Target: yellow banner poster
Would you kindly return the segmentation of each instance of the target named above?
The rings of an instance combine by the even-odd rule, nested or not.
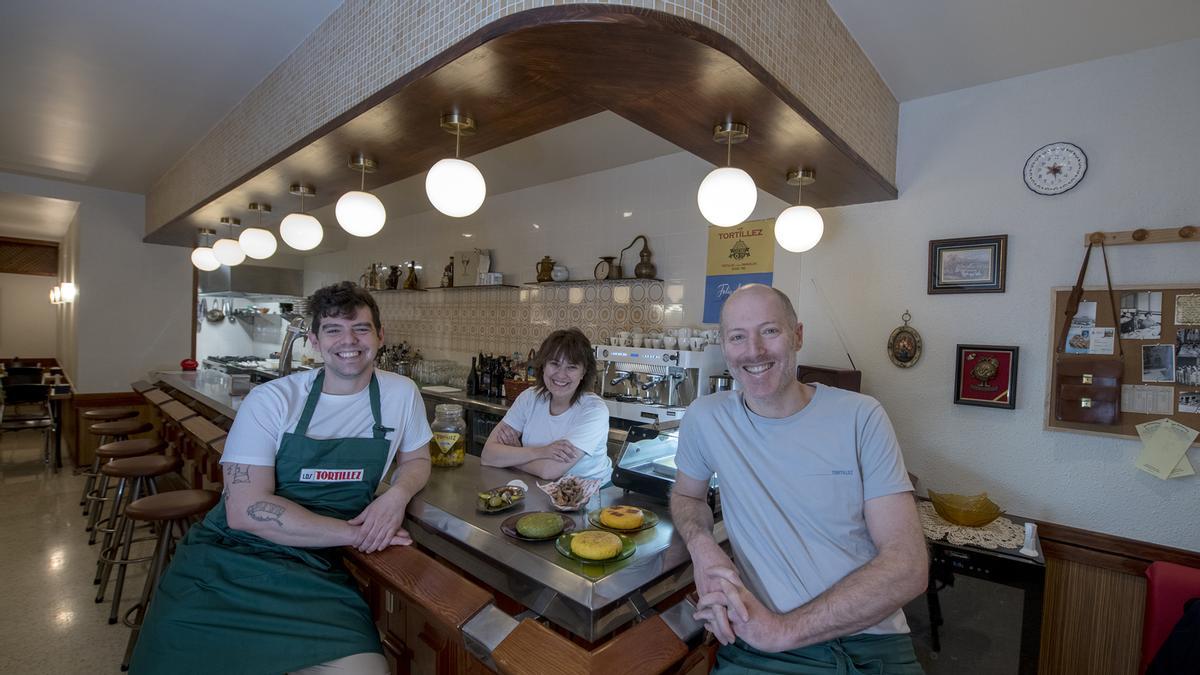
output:
[[[707,276],[720,275],[762,273],[769,273],[773,271],[773,261],[775,249],[774,226],[774,218],[754,221],[748,221],[735,227],[728,228],[709,226],[709,234],[707,264]]]
[[[703,318],[703,323],[715,323],[719,321],[720,310],[726,298],[741,286],[753,283],[771,285],[773,278],[773,261],[775,249],[774,219],[747,222],[732,228],[709,227],[709,235]]]

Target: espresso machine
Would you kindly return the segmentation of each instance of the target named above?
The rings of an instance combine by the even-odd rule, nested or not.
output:
[[[706,345],[703,351],[623,347],[604,345],[594,345],[598,373],[595,391],[604,398],[612,418],[635,424],[655,423],[681,419],[686,407],[699,396],[706,394],[710,376],[721,373],[726,369],[721,349],[719,345]]]

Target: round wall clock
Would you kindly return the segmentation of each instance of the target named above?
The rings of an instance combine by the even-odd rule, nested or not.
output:
[[[1058,195],[1070,190],[1080,182],[1086,172],[1087,166],[1087,157],[1080,147],[1068,142],[1056,142],[1044,146],[1036,151],[1028,158],[1024,168],[1024,180],[1028,188],[1036,193],[1044,195]]]

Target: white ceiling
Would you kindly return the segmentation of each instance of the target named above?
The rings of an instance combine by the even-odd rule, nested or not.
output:
[[[827,0],[900,102],[1045,70],[1193,38],[1200,37],[1200,0],[871,0]]]
[[[295,48],[340,4],[340,0],[208,0],[200,2],[145,0],[3,0],[0,7],[0,171],[33,175],[143,194],[185,151],[200,139]],[[899,100],[906,100],[1088,60],[1200,36],[1200,0],[854,0],[828,0]],[[638,134],[612,115],[596,117],[495,150],[495,170],[488,171],[489,157],[479,158],[493,194],[650,158],[669,151],[657,137]],[[0,194],[0,215],[18,213],[18,221],[0,216],[0,233],[15,236],[13,227],[65,228],[64,211],[50,209],[57,226],[28,217],[28,202],[4,203],[18,196]],[[404,181],[391,188],[396,204],[424,204],[418,182]]]
[[[79,202],[29,195],[0,192],[0,236],[59,241],[66,233],[79,206]]]
[[[142,194],[191,146],[203,136],[310,34],[340,4],[342,0],[205,0],[201,2],[149,0],[3,0],[0,19],[0,171],[29,174]]]

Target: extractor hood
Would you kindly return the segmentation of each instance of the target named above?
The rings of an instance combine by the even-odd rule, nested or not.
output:
[[[217,295],[233,297],[274,298],[297,298],[303,296],[303,270],[243,265],[233,267],[223,266],[212,272],[200,271],[199,276],[199,293],[203,296]]]

